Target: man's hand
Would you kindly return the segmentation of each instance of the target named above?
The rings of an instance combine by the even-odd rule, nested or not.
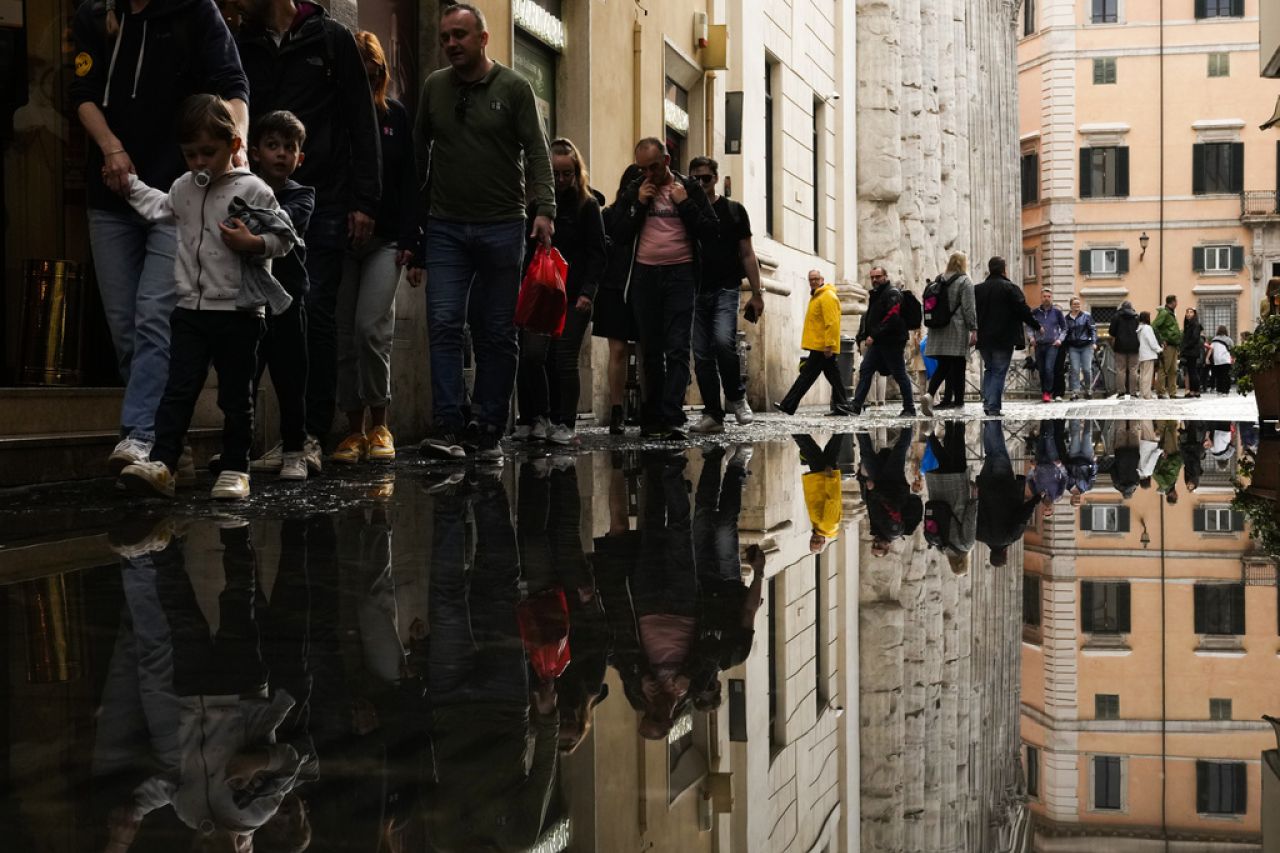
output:
[[[102,179],[109,190],[121,195],[126,195],[129,187],[129,175],[137,172],[129,156],[122,148],[104,157],[104,165],[102,171]]]
[[[673,180],[672,184],[671,197],[672,202],[677,205],[682,203],[688,199],[688,194],[682,183],[678,180]]]
[[[823,350],[824,355],[829,358],[834,357],[835,353],[835,349],[830,346],[826,346]]]
[[[642,204],[648,205],[653,200],[657,193],[657,187],[647,179],[641,183],[638,193],[638,201]]]
[[[1053,343],[1054,348],[1055,347],[1060,347],[1063,343],[1059,340],[1055,340]]]
[[[972,330],[969,334],[969,347],[975,347],[977,342],[977,332]]]
[[[397,250],[396,259],[396,265],[402,267],[408,266],[412,262],[414,255],[412,251],[405,249]]]
[[[554,233],[554,221],[549,217],[541,215],[535,217],[529,237],[547,247],[551,246]]]
[[[764,302],[763,295],[759,293],[753,293],[747,303],[747,308],[753,309],[757,320],[761,317],[764,311]]]
[[[262,254],[265,249],[265,242],[261,236],[252,233],[242,220],[231,218],[229,226],[227,222],[218,223],[222,236],[223,242],[232,250],[242,254]]]
[[[424,268],[410,267],[406,272],[406,277],[409,282],[411,287],[417,288],[426,282],[426,272]]]
[[[584,295],[579,296],[575,304],[575,308],[579,313],[586,314],[590,313],[592,306],[592,300]]]
[[[348,236],[354,248],[362,245],[372,236],[374,228],[374,219],[363,212],[357,211],[351,211],[348,216]]]
[[[874,339],[869,336],[864,339],[866,345],[869,347],[874,344]]]
[[[265,749],[260,748],[237,753],[228,760],[225,768],[226,784],[234,790],[241,790],[248,787],[255,775],[264,771],[269,763],[269,756]]]
[[[557,697],[554,680],[540,683],[534,692],[532,697],[534,705],[538,713],[545,716],[552,714],[556,709]]]

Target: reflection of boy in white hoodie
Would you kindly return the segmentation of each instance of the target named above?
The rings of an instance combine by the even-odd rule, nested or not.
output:
[[[211,492],[215,499],[239,499],[249,495],[248,462],[253,423],[252,389],[256,368],[257,345],[264,332],[264,309],[236,310],[246,260],[269,266],[270,258],[285,255],[293,246],[292,236],[273,233],[254,234],[242,221],[227,218],[233,201],[240,199],[251,208],[279,209],[273,192],[267,184],[245,168],[232,168],[231,161],[242,145],[226,102],[212,95],[196,95],[185,101],[179,123],[179,140],[190,172],[177,179],[168,193],[147,186],[131,175],[128,201],[142,217],[154,221],[173,219],[178,227],[176,284],[179,300],[172,316],[169,373],[165,392],[156,414],[156,438],[150,461],[129,465],[120,472],[122,484],[138,492],[173,497],[174,474],[197,399],[212,363],[219,376],[218,403],[224,414],[222,471]]]

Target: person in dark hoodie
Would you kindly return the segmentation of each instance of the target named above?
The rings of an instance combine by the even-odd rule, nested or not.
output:
[[[1139,448],[1141,433],[1139,421],[1130,420],[1115,422],[1114,453],[1110,474],[1113,487],[1123,498],[1128,499],[1137,491],[1140,477],[1138,473],[1140,457]]]
[[[908,427],[901,430],[893,446],[877,451],[869,433],[858,433],[859,461],[857,477],[867,507],[868,523],[872,537],[872,555],[878,557],[888,554],[893,541],[912,534],[923,518],[923,503],[919,495],[913,494],[906,478],[907,457],[914,429]]]
[[[308,353],[306,462],[313,473],[320,473],[323,443],[331,429],[336,404],[337,370],[337,299],[346,249],[361,247],[373,234],[381,193],[381,161],[378,121],[364,63],[352,33],[310,0],[229,0],[242,17],[235,41],[250,85],[252,118],[276,110],[291,110],[303,123],[307,132],[304,161],[294,179],[316,189],[316,205],[305,237],[310,288],[306,300]]]
[[[1039,323],[1032,314],[1021,289],[1006,277],[1007,265],[1004,259],[997,256],[988,261],[988,277],[974,289],[978,322],[977,347],[982,357],[984,368],[981,387],[984,413],[989,416],[1001,415],[1005,382],[1014,351],[1025,347],[1024,325],[1039,328]]]
[[[1038,498],[1030,493],[1026,477],[1014,473],[1004,436],[1002,422],[988,419],[982,425],[984,461],[977,479],[978,495],[978,517],[976,539],[989,547],[991,566],[1000,567],[1007,565],[1009,547],[1020,540],[1038,502]]]
[[[886,270],[879,265],[869,270],[872,286],[867,311],[863,316],[857,335],[858,344],[865,343],[866,347],[859,369],[859,379],[850,407],[853,414],[860,414],[874,376],[879,373],[889,374],[896,382],[901,394],[903,407],[900,416],[915,417],[914,394],[906,369],[904,351],[908,334],[901,312],[902,292],[892,285]]]
[[[1128,399],[1139,394],[1139,341],[1138,337],[1139,315],[1127,299],[1120,306],[1109,326],[1109,333],[1112,339],[1112,348],[1115,360],[1115,396],[1121,399]]]
[[[175,118],[187,96],[200,93],[215,94],[228,102],[243,140],[248,136],[248,85],[231,35],[213,0],[121,0],[114,4],[93,0],[80,4],[71,27],[76,53],[69,97],[91,141],[85,177],[90,239],[99,289],[125,389],[120,422],[120,440],[107,460],[113,473],[148,458],[154,439],[154,419],[168,376],[170,316],[177,302],[175,279],[176,230],[173,222],[147,222],[136,215],[124,198],[132,172],[147,185],[167,189],[187,170],[178,144]]]

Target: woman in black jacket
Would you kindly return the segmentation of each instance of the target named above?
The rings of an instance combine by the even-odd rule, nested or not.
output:
[[[1184,372],[1184,379],[1189,397],[1201,397],[1200,371],[1204,355],[1203,327],[1198,319],[1198,313],[1195,308],[1189,307],[1185,310],[1180,356]]]
[[[1115,396],[1125,398],[1139,394],[1138,369],[1139,365],[1138,321],[1138,315],[1129,301],[1123,301],[1108,327],[1115,361]]]
[[[557,203],[553,245],[569,265],[566,284],[567,312],[562,335],[558,338],[522,330],[517,385],[519,417],[514,435],[517,440],[544,439],[567,447],[577,442],[575,427],[580,394],[579,359],[583,338],[591,319],[592,307],[606,263],[605,235],[600,202],[589,186],[587,169],[578,149],[570,139],[556,138],[550,148]],[[535,247],[531,243],[526,260],[527,267]]]

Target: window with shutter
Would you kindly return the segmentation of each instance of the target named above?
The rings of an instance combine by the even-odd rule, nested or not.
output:
[[[1026,787],[1028,796],[1033,797],[1038,797],[1039,761],[1039,748],[1027,744],[1025,751],[1025,755]]]
[[[1027,574],[1024,578],[1023,599],[1023,623],[1028,626],[1037,627],[1041,625],[1041,611],[1042,603],[1041,580],[1039,576]]]
[[[1036,31],[1036,0],[1024,0],[1023,7],[1023,36],[1032,36]]]
[[[1023,206],[1038,202],[1039,181],[1038,152],[1029,152],[1022,155],[1021,164],[1021,194]]]
[[[1092,270],[1091,259],[1092,261],[1092,252],[1088,249],[1079,251],[1079,260],[1080,272],[1085,275],[1091,274]]]
[[[1092,0],[1091,18],[1091,22],[1096,24],[1101,23],[1118,23],[1118,10],[1119,0]]]
[[[1244,815],[1247,810],[1247,769],[1243,762],[1196,761],[1197,794],[1197,812],[1201,814],[1220,815]]]
[[[1129,273],[1129,249],[1119,249],[1117,252],[1117,274],[1122,275]]]
[[[1098,810],[1118,810],[1122,808],[1122,783],[1121,756],[1095,756],[1093,762],[1094,784],[1094,796],[1093,809]]]
[[[1120,697],[1116,694],[1095,694],[1095,719],[1100,720],[1118,720],[1120,717]]]
[[[1232,246],[1230,249],[1230,267],[1231,271],[1237,272],[1243,269],[1244,265],[1244,246]]]
[[[1245,632],[1245,589],[1243,584],[1199,583],[1194,586],[1193,598],[1194,614],[1194,631],[1199,634],[1213,636],[1243,636]]]
[[[1130,616],[1130,584],[1121,582],[1101,582],[1081,581],[1082,631],[1086,633],[1109,634],[1129,633],[1131,629]]]
[[[1205,270],[1205,251],[1203,247],[1193,247],[1193,272],[1201,272]]]
[[[1103,58],[1095,58],[1093,62],[1093,83],[1096,85],[1102,85],[1115,84],[1117,81],[1116,64],[1116,58],[1112,57],[1105,57]]]
[[[1194,194],[1217,194],[1238,193],[1242,191],[1244,159],[1243,143],[1224,142],[1222,143],[1200,143],[1193,145],[1193,172],[1192,181]]]

